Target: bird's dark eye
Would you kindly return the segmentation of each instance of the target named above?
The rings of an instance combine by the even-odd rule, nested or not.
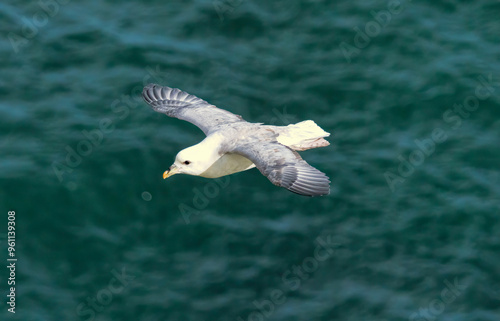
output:
[[[191,162],[187,160],[185,161],[184,162],[185,165],[189,165]]]

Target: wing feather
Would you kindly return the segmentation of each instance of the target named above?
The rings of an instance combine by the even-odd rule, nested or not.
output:
[[[283,187],[297,194],[308,196],[319,196],[329,194],[330,190],[329,186],[330,182],[328,178],[324,173],[309,165],[306,161],[301,158],[299,154],[287,147],[276,142],[262,142],[262,143],[238,145],[230,152],[239,154],[251,160],[263,175],[267,177],[272,183],[278,186]]]
[[[226,124],[240,122],[245,122],[241,117],[230,112],[216,107],[201,99],[178,89],[154,84],[150,84],[144,87],[142,95],[144,99],[155,111],[163,113],[168,116],[173,117],[190,122],[197,126],[207,135],[219,126]]]

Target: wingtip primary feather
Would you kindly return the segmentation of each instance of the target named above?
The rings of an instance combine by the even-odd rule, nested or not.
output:
[[[143,89],[142,95],[145,101],[150,104],[155,101],[161,100],[165,99],[161,93],[165,90],[172,90],[170,87],[162,86],[153,83],[149,83],[151,84],[146,85]]]
[[[287,166],[283,171],[281,186],[297,194],[311,197],[328,195],[330,192],[330,179],[322,172],[309,165],[305,166]]]
[[[157,101],[167,101],[179,103],[200,104],[205,104],[209,105],[207,102],[197,97],[179,89],[166,86],[162,86],[154,83],[151,83],[146,85],[143,89],[142,95],[145,101],[149,104],[153,104]]]
[[[149,104],[155,101],[153,93],[154,89],[157,85],[152,83],[150,83],[143,88],[142,96],[145,101]]]

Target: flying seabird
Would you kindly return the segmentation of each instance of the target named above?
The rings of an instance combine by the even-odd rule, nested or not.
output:
[[[285,188],[297,194],[308,196],[319,196],[329,194],[329,180],[326,175],[304,161],[296,151],[300,151],[330,145],[324,138],[330,135],[322,129],[312,120],[308,120],[286,126],[274,126],[247,122],[240,116],[219,108],[195,96],[178,89],[149,83],[144,89],[142,94],[144,99],[154,110],[176,118],[190,122],[198,127],[208,136],[199,143],[195,145],[182,150],[177,154],[174,164],[162,175],[164,179],[175,174],[186,174],[211,178],[216,178],[247,170],[255,167],[275,185]]]

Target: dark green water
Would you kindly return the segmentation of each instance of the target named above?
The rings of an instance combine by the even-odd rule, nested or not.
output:
[[[127,1],[47,2],[1,2],[0,6],[0,148],[1,216],[0,233],[2,266],[0,285],[2,297],[0,320],[197,320],[480,320],[500,320],[500,45],[499,1],[405,1],[318,1]],[[152,82],[179,88],[255,122],[283,125],[311,118],[332,134],[330,147],[301,153],[309,163],[331,176],[332,194],[321,198],[305,198],[274,186],[255,169],[215,181],[181,174],[163,181],[162,176],[179,150],[203,140],[204,134],[193,125],[153,112],[138,96],[144,84]],[[16,314],[8,313],[7,211],[16,211]],[[180,209],[192,208],[184,219]]]

